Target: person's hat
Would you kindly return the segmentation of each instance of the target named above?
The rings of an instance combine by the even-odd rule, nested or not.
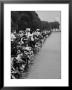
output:
[[[37,29],[38,32],[40,29]]]
[[[30,28],[26,28],[26,31],[30,31]]]

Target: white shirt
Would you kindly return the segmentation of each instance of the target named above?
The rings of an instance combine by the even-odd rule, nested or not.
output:
[[[31,50],[31,47],[27,47],[29,46],[25,47],[26,50]]]
[[[36,31],[35,30],[34,35],[38,35],[36,36],[40,35],[40,32]]]
[[[14,41],[16,38],[14,34],[12,32],[11,34],[11,41]]]

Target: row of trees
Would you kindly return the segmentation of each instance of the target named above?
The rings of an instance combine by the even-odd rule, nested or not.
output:
[[[52,30],[53,29],[59,29],[60,24],[58,23],[60,22],[54,21],[56,22],[52,22],[42,21],[42,24],[41,25],[42,29]]]
[[[12,30],[14,29],[18,30],[22,30],[20,29],[25,30],[27,28],[31,28],[33,30],[37,29],[35,28],[40,28],[40,24],[41,22],[38,16],[35,11],[12,11],[11,14],[11,18],[12,20],[11,24]]]
[[[17,30],[17,31],[21,30],[25,30],[27,28],[31,28],[32,31],[36,30],[38,27],[41,31],[42,30],[46,29],[49,30],[56,28],[59,29],[59,24],[60,26],[59,22],[56,21],[54,22],[41,21],[38,15],[35,11],[12,11],[11,14],[11,30]]]

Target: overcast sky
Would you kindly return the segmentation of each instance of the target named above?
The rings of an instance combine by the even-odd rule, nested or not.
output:
[[[41,20],[48,21],[48,22],[59,21],[60,23],[60,19],[61,15],[60,17],[61,13],[60,11],[36,11],[39,16]]]

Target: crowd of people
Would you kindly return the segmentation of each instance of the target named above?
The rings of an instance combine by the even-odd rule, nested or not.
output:
[[[39,29],[35,29],[37,30],[33,31],[29,28],[26,28],[26,30],[19,30],[19,32],[16,32],[16,30],[13,30],[11,33],[11,79],[19,79],[21,77],[21,73],[23,73],[27,71],[29,64],[33,61],[33,57],[37,54],[42,46],[42,45],[48,36],[50,35],[51,31],[50,30],[46,30],[42,31]]]

